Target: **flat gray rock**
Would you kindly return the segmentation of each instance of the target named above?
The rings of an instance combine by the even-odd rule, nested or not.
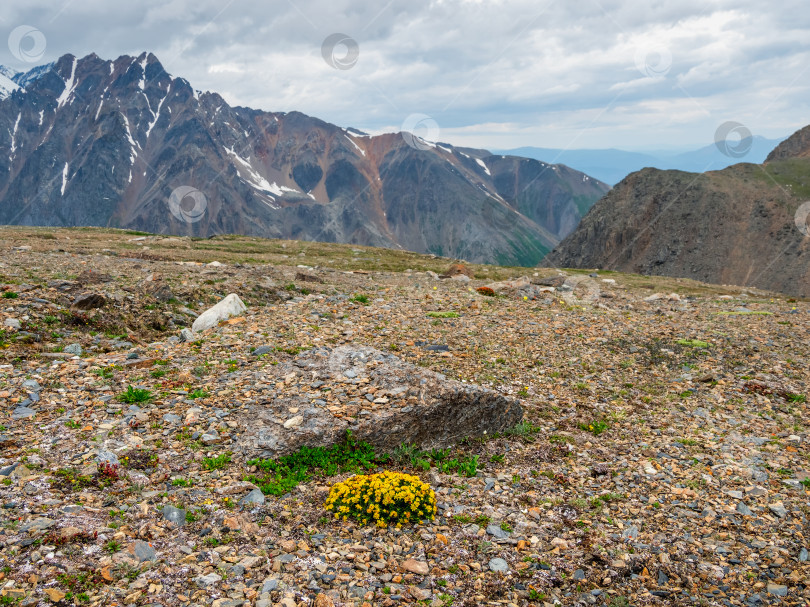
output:
[[[498,539],[504,539],[509,538],[510,534],[502,529],[499,525],[493,524],[489,524],[486,529],[486,533]]]
[[[30,379],[23,382],[22,387],[30,392],[37,393],[41,392],[41,386],[36,380]]]
[[[788,592],[787,586],[773,583],[767,583],[767,589],[768,593],[775,596],[787,596]]]
[[[736,511],[740,514],[744,516],[751,516],[754,514],[747,505],[743,502],[738,502],[736,507]]]
[[[317,348],[298,355],[293,361],[268,368],[270,383],[282,382],[289,390],[281,389],[269,399],[241,410],[238,421],[245,430],[238,438],[237,447],[249,457],[279,457],[296,451],[303,446],[326,446],[339,443],[350,429],[355,439],[367,442],[383,452],[390,452],[403,443],[412,444],[422,449],[446,448],[464,439],[490,435],[515,426],[523,418],[523,410],[518,400],[479,386],[459,382],[368,346],[346,345],[334,349]],[[333,411],[328,408],[334,403],[319,399],[314,401],[306,394],[315,381],[324,382],[321,389],[330,388],[333,394],[344,389],[347,384],[364,386],[366,392],[374,392],[374,401],[363,398],[347,402],[345,411]]]
[[[95,459],[96,462],[101,463],[109,463],[117,466],[120,462],[116,454],[108,450],[102,449],[98,453]]]
[[[136,540],[132,546],[132,553],[139,562],[150,561],[156,560],[156,550],[146,542],[141,540]]]
[[[30,418],[36,416],[36,411],[29,407],[25,407],[21,406],[14,409],[10,417],[14,420]]]
[[[204,588],[221,581],[222,577],[215,573],[210,573],[206,575],[201,575],[194,578],[194,581],[199,587]]]
[[[263,504],[265,501],[265,497],[261,490],[257,488],[252,490],[245,496],[239,500],[239,505],[258,504]]]
[[[74,343],[75,344],[70,344],[64,347],[63,352],[67,354],[71,354],[76,356],[80,356],[83,352],[82,348],[80,344]]]
[[[494,572],[508,572],[509,569],[508,564],[504,559],[500,558],[494,558],[490,560],[488,565],[490,570]]]
[[[20,532],[41,531],[46,529],[54,525],[54,521],[50,519],[42,517],[40,517],[27,522],[20,526]]]
[[[163,415],[163,421],[169,424],[177,424],[181,422],[181,418],[177,415],[172,413],[167,413]]]
[[[186,512],[184,509],[180,509],[170,505],[165,505],[162,511],[163,518],[178,526],[183,526],[186,521]]]

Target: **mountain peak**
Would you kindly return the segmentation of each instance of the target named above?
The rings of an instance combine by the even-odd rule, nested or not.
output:
[[[465,153],[448,144],[410,145],[400,133],[366,137],[299,112],[275,113],[230,106],[219,94],[194,92],[185,80],[168,75],[154,54],[146,52],[109,61],[92,54],[80,58],[68,53],[52,64],[6,78],[9,99],[0,99],[0,148],[11,152],[0,157],[0,174],[9,175],[0,185],[0,224],[113,225],[161,233],[204,235],[234,233],[394,247],[477,261],[497,261],[532,266],[575,227],[585,210],[609,188],[581,173],[549,171],[538,161]],[[175,204],[176,192],[195,192],[204,212],[191,217]]]
[[[772,161],[783,160],[791,158],[806,158],[810,157],[810,124],[796,132],[780,144],[770,153],[766,159],[766,163]]]

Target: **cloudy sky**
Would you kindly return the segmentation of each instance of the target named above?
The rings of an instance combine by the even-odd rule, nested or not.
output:
[[[45,47],[40,64],[70,52],[79,56],[95,52],[106,59],[147,50],[155,53],[171,74],[187,78],[195,88],[220,92],[230,103],[275,111],[298,110],[343,126],[352,126],[370,132],[397,131],[414,114],[429,116],[439,128],[437,139],[460,145],[495,148],[538,147],[653,149],[693,147],[710,144],[719,125],[730,120],[742,123],[755,135],[782,137],[810,122],[810,15],[805,0],[783,0],[772,6],[758,0],[508,0],[133,0],[128,6],[106,0],[4,0],[0,6],[0,30],[6,38],[23,25],[40,30]],[[0,47],[0,63],[22,71],[33,65],[19,59],[37,41],[30,37],[19,42],[12,36],[11,45]]]

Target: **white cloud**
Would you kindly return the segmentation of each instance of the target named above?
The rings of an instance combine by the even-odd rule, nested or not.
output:
[[[806,84],[810,69],[810,16],[802,0],[786,0],[773,6],[752,0],[683,0],[677,3],[651,3],[640,0],[584,0],[578,3],[526,0],[394,0],[389,4],[358,0],[296,0],[262,3],[233,0],[139,0],[122,6],[99,0],[32,0],[0,5],[0,21],[8,32],[21,23],[36,26],[47,36],[47,61],[69,52],[79,55],[95,52],[106,58],[152,50],[172,74],[187,78],[195,88],[219,91],[229,102],[274,111],[298,110],[341,125],[372,131],[398,127],[409,113],[430,114],[441,126],[442,140],[479,147],[543,146],[548,147],[651,147],[658,139],[683,144],[709,143],[718,124],[731,119],[741,121],[757,135],[784,135],[810,121]],[[357,40],[360,53],[356,65],[348,70],[332,69],[321,57],[322,40],[339,31]],[[4,48],[0,62],[22,69]],[[639,55],[649,58],[639,70]]]

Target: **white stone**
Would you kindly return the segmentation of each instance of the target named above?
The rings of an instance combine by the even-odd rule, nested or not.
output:
[[[294,417],[287,420],[283,425],[284,428],[287,429],[299,426],[303,421],[303,417],[299,415]]]
[[[215,326],[221,321],[225,320],[234,316],[238,316],[246,311],[246,306],[236,294],[231,293],[218,303],[201,314],[194,322],[192,326],[192,331],[198,333]]]

